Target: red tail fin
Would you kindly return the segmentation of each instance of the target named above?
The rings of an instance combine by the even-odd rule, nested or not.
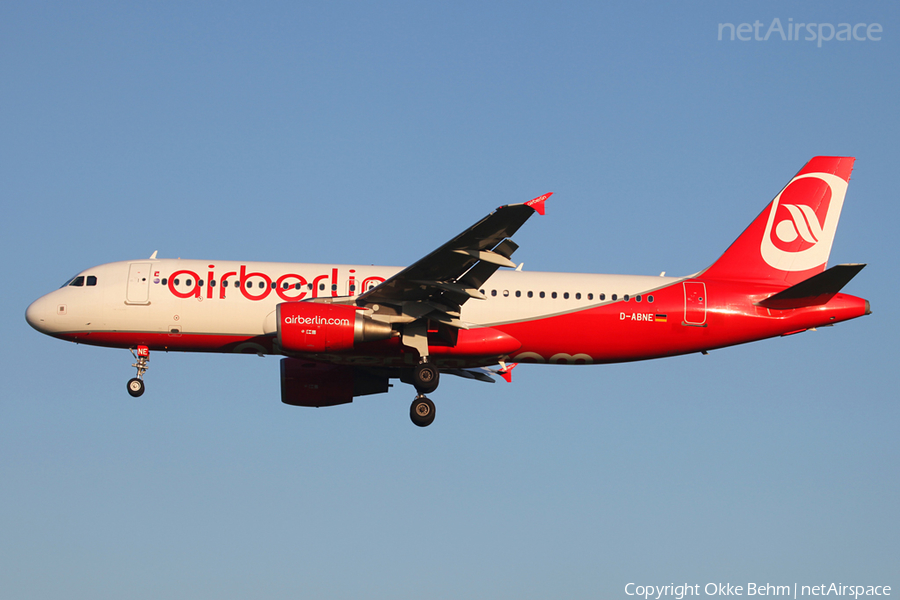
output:
[[[704,279],[749,280],[791,286],[825,270],[832,245],[854,161],[853,157],[814,157],[792,179],[721,257],[700,276]]]

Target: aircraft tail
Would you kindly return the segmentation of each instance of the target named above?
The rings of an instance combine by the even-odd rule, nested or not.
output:
[[[792,286],[825,270],[835,234],[854,161],[853,157],[831,157],[819,156],[811,159],[788,183],[774,199],[717,261],[699,276],[705,279],[748,280],[786,286]]]

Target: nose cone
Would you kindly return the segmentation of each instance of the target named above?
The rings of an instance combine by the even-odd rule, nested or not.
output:
[[[26,321],[36,330],[43,333],[48,333],[49,330],[50,318],[55,315],[55,310],[51,299],[45,296],[33,302],[26,310]]]

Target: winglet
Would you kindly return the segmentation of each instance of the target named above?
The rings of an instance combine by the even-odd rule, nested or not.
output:
[[[541,215],[545,215],[545,207],[544,202],[554,193],[550,192],[538,197],[531,200],[525,203],[526,206],[529,206],[539,213]]]
[[[512,377],[512,371],[519,363],[513,363],[513,364],[505,366],[496,372],[496,373],[509,383],[511,383]]]

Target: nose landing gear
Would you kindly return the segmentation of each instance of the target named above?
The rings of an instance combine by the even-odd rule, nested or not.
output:
[[[133,397],[138,397],[142,395],[146,389],[142,379],[145,372],[149,369],[148,365],[149,359],[149,348],[145,346],[138,346],[136,352],[132,349],[131,351],[136,360],[132,366],[137,369],[137,376],[129,380],[127,384],[128,393]]]

